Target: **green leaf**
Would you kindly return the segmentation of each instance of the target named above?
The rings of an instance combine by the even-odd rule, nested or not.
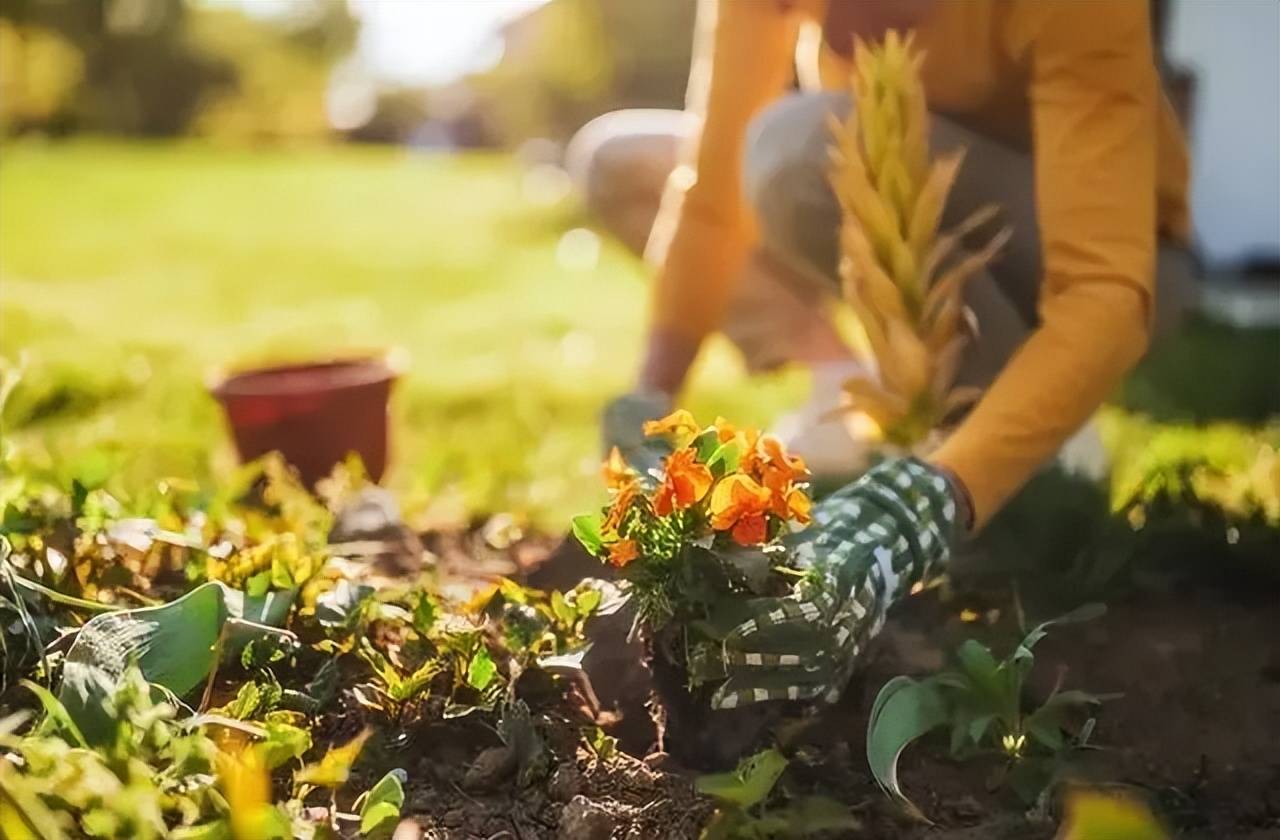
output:
[[[1057,692],[1025,719],[1024,726],[1028,734],[1050,749],[1055,751],[1063,748],[1065,744],[1063,729],[1067,712],[1072,709],[1100,705],[1106,697],[1075,690]]]
[[[1042,622],[1027,633],[1019,646],[1019,650],[1025,649],[1029,652],[1047,633],[1048,628],[1052,626],[1094,620],[1106,614],[1106,605],[1099,603],[1087,603],[1059,617]]]
[[[71,745],[82,748],[88,747],[85,738],[65,707],[52,693],[42,686],[32,681],[23,679],[19,683],[35,694],[46,712],[46,717],[40,727],[56,733]]]
[[[559,621],[563,624],[572,626],[576,620],[577,614],[575,609],[568,604],[562,592],[558,590],[555,590],[551,593],[550,600],[551,609]]]
[[[868,725],[867,742],[867,758],[874,778],[885,790],[907,805],[916,813],[920,813],[902,792],[897,775],[897,763],[902,752],[911,743],[925,734],[947,722],[948,717],[945,704],[935,685],[931,681],[918,682],[908,677],[900,676],[889,680],[879,692],[873,706]]]
[[[585,514],[572,518],[572,531],[574,535],[587,551],[594,556],[598,556],[603,551],[603,539],[601,531],[603,523],[602,517],[598,514]]]
[[[707,465],[715,477],[721,477],[737,470],[740,463],[740,449],[737,440],[730,440],[717,448],[707,460]]]
[[[781,808],[768,810],[759,817],[748,817],[736,831],[730,833],[726,836],[740,840],[747,838],[801,838],[838,832],[840,837],[861,828],[861,822],[851,814],[846,806],[836,800],[821,796],[809,796],[798,799]]]
[[[181,826],[174,829],[168,835],[171,840],[233,840],[233,836],[227,820],[220,819],[216,821],[190,826]]]
[[[1029,631],[1010,657],[1012,665],[1011,676],[1016,675],[1017,688],[1020,692],[1021,681],[1034,665],[1033,647],[1047,635],[1048,628],[1057,625],[1082,622],[1095,619],[1105,614],[1106,606],[1100,603],[1088,603],[1056,618],[1042,622]]]
[[[389,772],[370,789],[365,797],[359,813],[361,820],[360,833],[367,838],[381,838],[390,836],[399,820],[405,797],[402,781],[403,770],[397,769]]]
[[[337,788],[346,783],[350,776],[350,772],[364,745],[373,732],[367,728],[342,746],[330,748],[320,762],[308,765],[297,772],[294,777],[295,784],[309,784],[329,788]]]
[[[766,799],[788,764],[788,760],[775,749],[768,749],[742,760],[734,771],[697,777],[695,784],[697,791],[745,810],[751,808]]]
[[[1004,690],[999,673],[1000,666],[989,649],[977,640],[969,639],[958,648],[956,656],[962,672],[969,682],[973,690],[988,704],[997,709],[1003,709]]]
[[[616,754],[618,739],[609,735],[600,726],[591,726],[584,730],[584,738],[590,748],[600,760],[606,761]]]
[[[980,744],[991,724],[997,717],[993,714],[985,714],[974,718],[969,724],[968,729],[968,735],[974,744]]]
[[[241,619],[254,602],[219,582],[208,582],[173,602],[158,606],[97,615],[82,627],[66,656],[59,699],[91,745],[107,737],[112,725],[103,705],[119,684],[128,666],[135,662],[146,680],[181,697],[203,682],[217,662],[220,641],[235,626],[255,634],[273,633],[292,638],[288,632]]]
[[[220,714],[238,720],[245,720],[249,718],[257,711],[262,699],[262,693],[258,685],[254,682],[247,682],[240,687],[235,698],[229,703],[219,708],[211,709],[210,714]]]
[[[468,665],[467,674],[467,684],[479,691],[483,691],[490,685],[497,673],[497,668],[486,649],[481,647],[472,657]]]
[[[415,602],[412,613],[412,620],[414,629],[423,636],[429,634],[434,625],[437,609],[434,599],[427,592],[420,592]]]
[[[305,729],[278,721],[264,723],[263,728],[267,736],[255,745],[267,770],[273,770],[294,759],[299,758],[312,747],[311,733]]]
[[[715,452],[721,448],[718,430],[713,427],[702,431],[689,445],[696,450],[698,461],[707,464]]]
[[[600,590],[596,589],[585,589],[577,593],[575,601],[576,609],[579,617],[586,618],[592,615],[599,606],[602,600],[603,596]]]
[[[261,597],[266,595],[270,588],[271,584],[271,572],[267,569],[252,576],[245,581],[245,591],[252,597]]]

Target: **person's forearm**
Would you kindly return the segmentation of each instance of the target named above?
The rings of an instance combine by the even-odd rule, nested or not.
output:
[[[1019,486],[1075,432],[1091,415],[1146,349],[1146,304],[1136,287],[1120,283],[1085,283],[1053,297],[1043,304],[1044,320],[1020,348],[972,412],[955,431],[927,460],[948,472],[968,494],[972,507],[973,527],[981,528]]]
[[[674,397],[681,389],[700,348],[701,341],[665,327],[654,327],[649,334],[645,355],[639,375],[638,388],[642,391],[658,392]]]

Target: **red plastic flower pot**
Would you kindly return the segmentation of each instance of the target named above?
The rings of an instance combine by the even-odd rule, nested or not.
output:
[[[245,370],[218,377],[209,388],[226,413],[238,453],[246,462],[276,450],[296,469],[309,487],[326,476],[353,451],[360,456],[371,479],[377,481],[383,476],[387,460],[389,395],[399,371],[384,357],[329,361]]]

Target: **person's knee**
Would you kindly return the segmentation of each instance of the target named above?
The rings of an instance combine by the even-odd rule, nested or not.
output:
[[[748,128],[743,170],[744,193],[757,218],[767,248],[786,261],[801,263],[827,274],[834,273],[839,210],[829,183],[829,170],[832,116],[842,120],[851,108],[848,96],[840,93],[794,94],[779,101],[758,115]]]
[[[566,151],[565,165],[588,210],[597,220],[634,250],[642,250],[658,208],[666,179],[676,165],[680,146],[692,129],[690,116],[681,112],[649,110],[616,111],[593,119],[575,134]]]
[[[628,192],[652,192],[656,181],[658,191],[676,163],[679,146],[691,130],[689,115],[682,112],[651,110],[625,110],[605,114],[593,119],[576,132],[568,145],[565,156],[566,169],[578,187],[589,200],[595,195],[622,190]]]

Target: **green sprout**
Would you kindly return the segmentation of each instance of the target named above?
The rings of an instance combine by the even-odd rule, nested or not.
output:
[[[971,638],[956,650],[954,667],[920,681],[901,675],[888,681],[877,695],[868,723],[867,756],[874,777],[882,788],[919,815],[902,790],[897,774],[897,760],[908,745],[928,732],[945,727],[951,731],[950,747],[953,757],[964,758],[992,751],[1006,760],[1006,781],[1024,799],[1033,802],[1052,780],[1055,768],[1066,753],[1085,746],[1094,726],[1091,716],[1072,738],[1065,734],[1070,712],[1089,712],[1109,697],[1073,690],[1056,690],[1038,707],[1027,711],[1023,703],[1024,687],[1034,664],[1033,649],[1051,626],[1088,620],[1104,614],[1103,605],[1091,604],[1033,627],[1007,657],[998,661],[987,646]]]

